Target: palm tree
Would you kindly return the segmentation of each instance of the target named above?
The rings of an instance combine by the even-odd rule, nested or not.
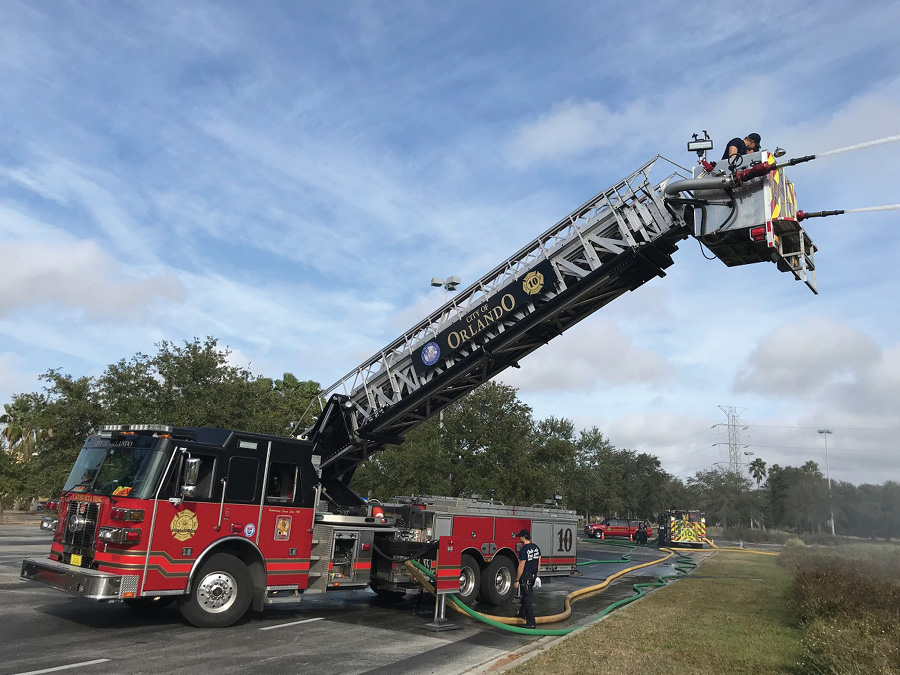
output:
[[[6,446],[11,455],[19,462],[23,461],[30,453],[29,442],[32,437],[28,430],[24,428],[9,414],[4,414],[0,416],[0,424],[4,425],[0,435],[6,442]]]
[[[10,404],[4,404],[5,413],[0,416],[0,439],[5,440],[6,451],[19,463],[27,461],[34,453],[38,441],[52,437],[52,430],[32,428],[30,421],[33,417],[33,403],[27,400],[19,399]]]
[[[759,489],[762,479],[766,477],[766,463],[760,458],[755,458],[749,465],[749,472],[757,483],[757,488]]]

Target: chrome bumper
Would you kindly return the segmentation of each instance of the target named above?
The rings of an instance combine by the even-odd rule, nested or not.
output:
[[[99,600],[118,600],[124,597],[136,597],[139,576],[135,575],[118,575],[74,566],[44,558],[27,558],[23,560],[20,576],[23,580],[35,582],[78,596]]]

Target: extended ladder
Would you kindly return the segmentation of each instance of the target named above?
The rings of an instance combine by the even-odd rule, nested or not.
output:
[[[320,456],[323,481],[347,483],[359,463],[388,444],[400,442],[404,434],[505,369],[627,291],[633,290],[655,277],[664,276],[679,242],[692,232],[679,211],[666,207],[662,190],[674,176],[684,177],[673,162],[658,155],[632,174],[591,199],[326,390],[317,398],[322,411],[315,424],[302,435],[315,443],[314,453]],[[651,183],[650,174],[658,163],[671,174],[657,184]]]

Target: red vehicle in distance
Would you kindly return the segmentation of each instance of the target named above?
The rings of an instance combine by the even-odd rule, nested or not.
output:
[[[622,537],[630,539],[634,539],[641,523],[643,522],[648,532],[650,531],[650,525],[648,521],[643,519],[608,518],[600,522],[586,524],[584,528],[584,532],[586,536],[600,539],[608,537]]]

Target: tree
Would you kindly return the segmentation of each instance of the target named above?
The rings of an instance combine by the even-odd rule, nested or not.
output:
[[[487,383],[445,408],[442,426],[432,418],[408,433],[402,445],[391,447],[371,457],[356,473],[351,486],[360,493],[384,498],[399,494],[442,494],[450,496],[487,495],[492,491],[499,500],[517,504],[532,503],[539,497],[541,501],[557,489],[559,456],[566,454],[566,437],[571,434],[570,424],[558,420],[550,420],[540,428],[540,434],[546,448],[537,440],[539,431],[532,418],[530,408],[518,399],[514,388],[502,384]]]
[[[16,462],[26,462],[33,456],[38,439],[48,438],[53,432],[48,428],[40,428],[36,426],[36,412],[42,409],[46,402],[44,398],[36,394],[26,394],[15,398],[11,404],[4,404],[4,414],[0,416],[0,424],[4,425],[0,435],[6,444],[6,451],[12,455]]]
[[[389,448],[370,457],[357,471],[351,486],[360,494],[388,498],[395,495],[440,494],[452,496],[491,495],[506,503],[521,504],[542,503],[560,493],[568,505],[572,504],[574,484],[569,480],[575,468],[576,444],[573,423],[569,420],[552,417],[535,422],[530,408],[519,400],[515,389],[503,384],[487,383],[444,409],[443,427],[434,419],[426,421],[408,433],[402,445]]]
[[[566,482],[565,492],[569,506],[585,514],[586,521],[596,515],[611,515],[623,509],[625,505],[623,485],[624,481],[624,464],[616,449],[596,426],[581,432],[575,446],[575,465]]]
[[[23,487],[22,464],[16,461],[12,453],[8,452],[5,440],[0,436],[0,514],[7,508],[11,508],[24,492]]]
[[[827,483],[816,462],[808,461],[801,467],[784,467],[774,464],[769,471],[766,485],[768,496],[770,520],[775,526],[800,531],[821,532],[829,517],[829,505],[827,487]],[[835,509],[836,518],[840,512],[839,508]]]
[[[23,496],[48,496],[58,494],[85,438],[103,424],[143,423],[232,428],[251,432],[287,434],[291,420],[297,420],[319,391],[318,383],[301,381],[287,372],[280,381],[256,376],[247,369],[229,363],[230,350],[219,346],[215,337],[196,339],[179,345],[166,341],[159,343],[157,353],[151,357],[140,353],[111,365],[98,377],[74,377],[52,369],[41,377],[46,382],[44,392],[18,395],[6,406],[4,438],[9,436],[18,452],[31,457],[24,465],[22,484]]]
[[[688,482],[697,504],[705,511],[708,519],[722,520],[723,526],[727,530],[729,518],[735,524],[742,520],[746,523],[749,519],[749,480],[741,475],[734,472],[719,468],[714,470],[698,471]]]
[[[749,472],[757,483],[758,490],[761,482],[766,476],[766,463],[760,458],[755,458],[749,465]]]

